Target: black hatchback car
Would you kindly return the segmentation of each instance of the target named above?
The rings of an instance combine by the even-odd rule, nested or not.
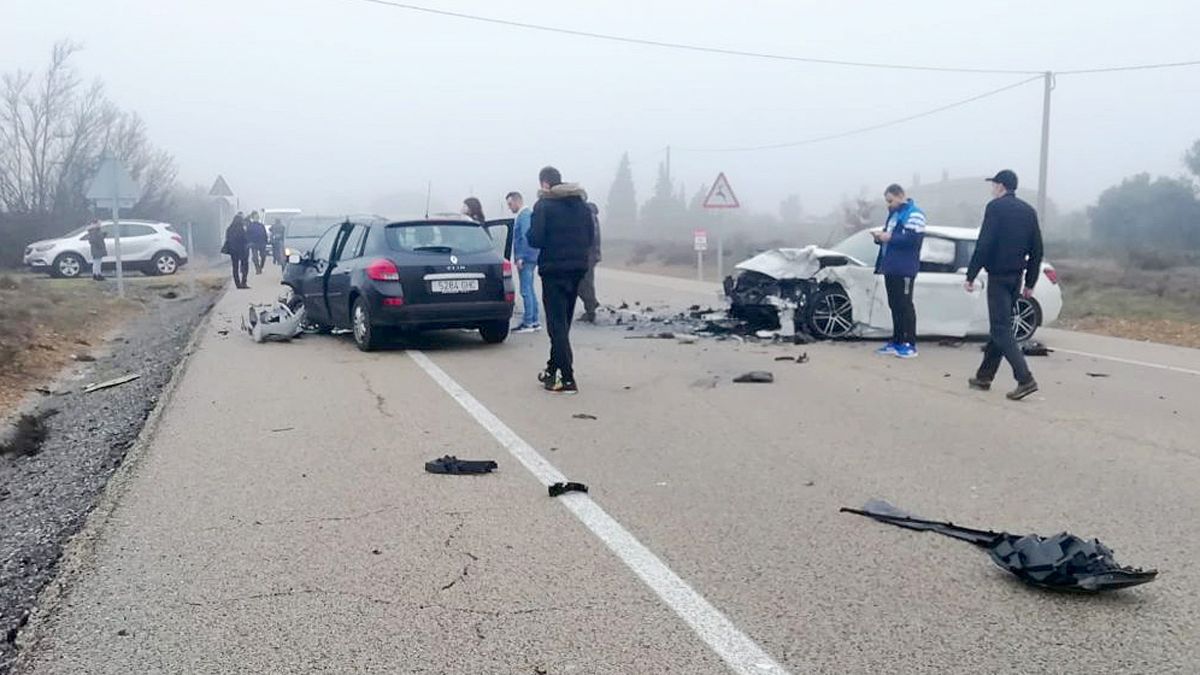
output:
[[[461,216],[451,215],[394,222],[378,219],[348,220],[327,230],[307,254],[290,254],[282,282],[303,300],[308,321],[323,329],[350,328],[358,347],[366,352],[377,348],[390,332],[447,329],[478,329],[486,343],[501,343],[507,338],[514,305],[514,291],[510,258],[511,226],[508,221],[494,221],[485,226]]]

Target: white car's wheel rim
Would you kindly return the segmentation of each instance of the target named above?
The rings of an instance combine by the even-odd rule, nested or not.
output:
[[[852,310],[849,298],[842,293],[831,293],[822,295],[813,311],[812,320],[815,329],[822,335],[833,338],[844,337],[853,329]]]
[[[177,265],[173,256],[167,255],[163,255],[158,258],[156,262],[156,268],[161,274],[168,275],[173,274],[176,270]]]
[[[58,267],[61,274],[66,277],[74,277],[79,275],[81,270],[81,266],[78,259],[72,256],[68,256],[60,260]]]
[[[1019,298],[1014,305],[1013,324],[1014,336],[1019,341],[1023,341],[1029,338],[1036,332],[1038,325],[1037,309],[1032,302],[1024,298]]]
[[[363,307],[360,305],[355,307],[354,312],[353,330],[356,341],[361,344],[365,344],[370,329],[369,327],[366,313]]]

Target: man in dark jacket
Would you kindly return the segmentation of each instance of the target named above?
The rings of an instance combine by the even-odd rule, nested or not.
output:
[[[89,243],[90,253],[92,261],[92,278],[96,281],[103,281],[102,268],[102,260],[107,254],[107,250],[105,240],[105,235],[102,229],[101,222],[97,219],[93,219],[89,224],[87,228],[87,239]]]
[[[973,293],[976,279],[982,268],[988,271],[986,286],[990,324],[990,340],[986,346],[983,361],[975,377],[969,379],[969,385],[974,389],[989,390],[1002,357],[1009,361],[1018,386],[1006,396],[1012,400],[1019,400],[1037,391],[1038,386],[1015,339],[1012,323],[1013,307],[1019,293],[1029,298],[1038,279],[1043,255],[1042,239],[1036,209],[1014,195],[1018,184],[1016,173],[1003,169],[991,179],[994,199],[987,205],[978,241],[967,271],[965,289]]]
[[[596,323],[596,311],[599,305],[596,295],[595,286],[595,267],[601,260],[601,241],[598,208],[592,201],[587,204],[594,220],[594,236],[592,245],[589,251],[589,267],[580,284],[578,295],[584,306],[584,313],[580,319],[585,322]]]
[[[547,391],[572,394],[577,392],[569,334],[580,283],[589,268],[589,253],[594,239],[595,221],[587,203],[587,194],[579,185],[563,183],[560,172],[552,167],[544,167],[539,174],[539,198],[533,208],[532,223],[528,237],[529,244],[539,250],[538,267],[543,287],[543,303],[547,329],[551,342],[550,358],[546,370],[538,375]]]
[[[238,211],[225,233],[225,239],[222,252],[230,255],[233,278],[236,287],[240,289],[248,289],[247,280],[249,265],[249,248],[244,217],[242,213]]]
[[[257,212],[252,212],[246,227],[247,239],[255,268],[257,274],[261,275],[266,259],[266,250],[268,242],[268,233]]]
[[[886,188],[884,197],[890,212],[883,231],[871,232],[880,249],[877,258],[875,272],[883,275],[893,324],[893,339],[875,352],[882,355],[892,355],[902,358],[915,358],[918,354],[916,347],[916,317],[913,296],[915,279],[919,270],[919,258],[926,227],[925,215],[906,194],[901,185],[893,184]]]

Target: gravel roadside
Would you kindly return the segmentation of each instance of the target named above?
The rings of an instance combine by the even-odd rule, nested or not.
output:
[[[43,418],[45,437],[35,454],[7,454],[0,457],[0,675],[9,672],[16,656],[15,638],[36,603],[40,592],[55,576],[65,543],[78,531],[132,445],[184,355],[194,331],[215,303],[219,291],[199,290],[196,297],[160,301],[119,330],[94,363],[87,364],[45,396],[31,415]],[[133,374],[141,376],[132,382],[88,394],[83,392],[85,385]]]

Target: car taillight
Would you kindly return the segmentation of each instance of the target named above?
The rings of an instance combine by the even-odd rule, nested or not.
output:
[[[505,299],[508,304],[515,304],[515,292],[507,292],[505,295]]]
[[[1044,274],[1049,281],[1053,284],[1058,284],[1058,276],[1056,270],[1052,267],[1046,266],[1044,270]]]
[[[184,242],[182,237],[178,234],[173,234],[172,233],[171,238],[172,239],[178,243],[178,244],[183,245]]]
[[[399,281],[400,277],[396,266],[392,261],[385,259],[378,259],[371,262],[366,269],[366,273],[369,279],[377,281]]]
[[[404,298],[400,297],[385,297],[382,301],[383,306],[388,307],[402,307],[404,304]]]
[[[513,272],[513,265],[509,260],[505,259],[502,264],[502,273],[504,277],[511,277]]]

